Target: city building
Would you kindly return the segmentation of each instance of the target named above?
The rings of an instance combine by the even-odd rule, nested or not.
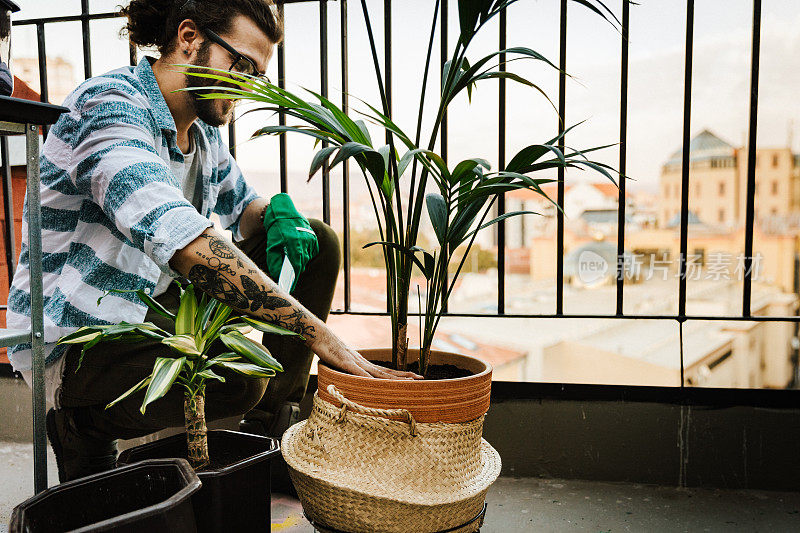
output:
[[[737,148],[705,129],[690,141],[689,209],[703,222],[731,228],[744,223],[746,215],[747,161],[747,147]],[[787,148],[756,148],[755,201],[754,212],[756,223],[768,217],[785,216],[800,211],[800,158]],[[663,166],[660,181],[660,206],[658,210],[658,223],[663,227],[681,211],[682,150],[678,149]]]

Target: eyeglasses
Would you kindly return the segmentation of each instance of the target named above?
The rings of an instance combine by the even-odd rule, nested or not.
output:
[[[211,41],[221,46],[233,56],[233,62],[228,70],[234,72],[256,77],[263,81],[270,83],[270,81],[266,74],[259,72],[257,66],[253,60],[237,51],[234,47],[221,38],[218,34],[211,30],[205,29],[204,32]]]

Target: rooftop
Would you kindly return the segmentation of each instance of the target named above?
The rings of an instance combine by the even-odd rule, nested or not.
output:
[[[698,161],[721,157],[735,157],[735,147],[722,139],[707,129],[704,130],[691,139],[689,147],[690,157],[690,161]],[[682,164],[683,149],[679,147],[671,156],[666,165]]]

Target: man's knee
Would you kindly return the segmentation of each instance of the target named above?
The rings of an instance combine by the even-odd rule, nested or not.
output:
[[[214,382],[207,387],[206,415],[210,420],[241,415],[250,410],[262,399],[267,387],[268,379],[251,377],[225,372],[226,383]]]
[[[309,222],[317,237],[319,249],[317,256],[315,256],[316,262],[329,266],[338,273],[339,268],[341,261],[341,251],[338,237],[335,232],[330,226],[319,220],[311,218]]]

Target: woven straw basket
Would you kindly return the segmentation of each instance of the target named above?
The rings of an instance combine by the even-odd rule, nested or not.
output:
[[[483,417],[466,423],[416,423],[409,412],[401,409],[383,410],[361,406],[344,398],[332,384],[326,391],[339,401],[339,406],[322,400],[316,394],[310,418],[289,428],[282,439],[282,451],[305,511],[311,520],[324,527],[354,533],[429,533],[443,531],[476,532],[481,524],[476,521],[462,527],[481,513],[487,490],[500,473],[500,456],[482,437]]]

